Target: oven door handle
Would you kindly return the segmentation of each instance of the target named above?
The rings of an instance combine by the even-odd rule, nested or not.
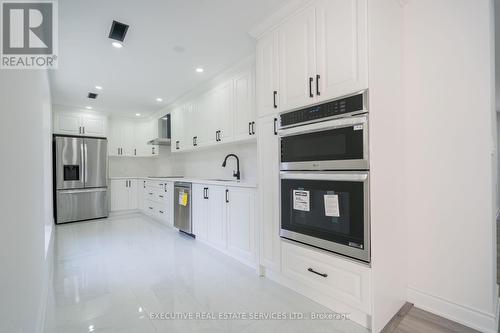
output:
[[[335,119],[323,122],[315,123],[304,125],[283,129],[279,129],[278,133],[280,137],[284,137],[302,134],[311,133],[328,130],[349,127],[359,125],[363,125],[363,130],[367,129],[366,125],[368,122],[368,116],[358,116],[354,117]]]
[[[304,172],[286,171],[280,173],[280,179],[303,180],[308,180],[331,181],[358,181],[363,182],[367,181],[369,177],[368,172],[364,171],[342,172]]]

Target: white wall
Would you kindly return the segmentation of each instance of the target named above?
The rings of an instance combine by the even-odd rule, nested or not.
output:
[[[47,72],[39,70],[2,70],[0,76],[0,132],[1,152],[0,175],[1,179],[0,196],[1,225],[0,242],[0,332],[31,333],[38,333],[42,324],[48,275],[48,264],[45,257],[45,225],[52,215],[50,188],[46,185],[51,184],[50,175],[50,158],[47,154],[50,150],[50,93]]]
[[[370,141],[371,215],[372,284],[373,288],[372,307],[372,332],[380,332],[406,301],[407,281],[407,272],[405,268],[407,260],[407,226],[404,218],[404,180],[406,176],[404,172],[404,129],[402,125],[404,120],[402,79],[403,54],[402,49],[403,11],[399,3],[393,0],[369,0],[369,51],[370,55],[369,70]]]
[[[494,85],[492,0],[408,0],[404,9],[405,20],[404,41],[405,132],[406,188],[406,219],[408,223],[408,297],[415,305],[486,332],[494,332],[497,307],[496,272],[495,221],[496,204],[495,200]]]
[[[225,156],[230,153],[236,154],[240,159],[240,166],[241,176],[243,181],[257,181],[257,149],[255,142],[233,143],[223,145],[216,147],[205,148],[194,152],[171,153],[169,146],[160,146],[160,156],[156,158],[133,158],[111,157],[109,165],[109,173],[111,177],[124,176],[166,176],[173,175],[197,178],[232,178],[233,170],[236,170],[236,162],[233,157],[229,159],[226,168],[222,168],[221,166]]]

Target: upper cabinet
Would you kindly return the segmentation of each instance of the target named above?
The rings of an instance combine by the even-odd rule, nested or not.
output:
[[[109,133],[109,143],[108,156],[130,157],[151,157],[158,156],[158,147],[156,146],[147,144],[147,142],[153,139],[157,136],[157,132],[156,121],[152,120],[139,120],[115,117],[110,120]]]
[[[333,99],[368,88],[367,60],[367,0],[318,0],[290,17],[282,24],[258,40],[257,47],[257,97],[259,117],[295,109]]]
[[[279,107],[280,105],[278,93],[278,87],[279,81],[278,77],[279,73],[278,62],[278,34],[276,31],[269,33],[258,41],[256,49],[256,83],[257,95],[256,93],[257,108],[259,117],[270,115],[279,112]]]
[[[107,117],[105,116],[83,112],[55,111],[53,119],[53,130],[54,134],[73,135],[80,136],[107,137]]]
[[[172,151],[181,151],[192,150],[207,146],[216,145],[222,143],[254,139],[256,134],[255,113],[255,67],[251,65],[239,70],[234,76],[219,83],[210,89],[187,101],[183,104],[174,108],[171,113],[172,121]]]

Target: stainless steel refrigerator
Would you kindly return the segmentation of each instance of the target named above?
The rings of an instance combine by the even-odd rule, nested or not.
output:
[[[55,206],[56,224],[108,217],[108,195],[107,188],[108,174],[107,151],[107,140],[102,138],[90,138],[59,136],[54,136],[54,143]]]

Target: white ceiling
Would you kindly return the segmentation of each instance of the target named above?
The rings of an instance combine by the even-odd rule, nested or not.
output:
[[[139,112],[146,115],[156,111],[197,85],[213,77],[218,73],[252,53],[256,43],[247,33],[252,27],[286,4],[288,0],[149,0],[145,1],[101,0],[59,0],[59,69],[51,71],[51,84],[54,104],[81,107],[91,105],[95,110],[121,114],[129,116]],[[112,47],[108,35],[113,19],[130,25],[122,50]],[[86,96],[89,91],[95,91],[100,94],[96,101],[89,100]],[[206,71],[201,74],[195,72],[195,67],[203,67]],[[104,86],[102,91],[94,90],[95,85]],[[155,97],[163,97],[163,103],[156,102]]]

